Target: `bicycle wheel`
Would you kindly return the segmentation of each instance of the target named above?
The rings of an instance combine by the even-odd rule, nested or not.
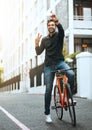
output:
[[[72,95],[71,91],[70,86],[69,84],[66,84],[66,86],[68,97],[69,100],[68,101],[69,113],[71,120],[72,125],[75,126],[76,126],[76,119],[75,108]]]
[[[60,96],[57,85],[55,85],[54,90],[54,102],[56,109],[55,108],[58,119],[62,120],[63,114],[63,108],[61,106],[60,100]]]

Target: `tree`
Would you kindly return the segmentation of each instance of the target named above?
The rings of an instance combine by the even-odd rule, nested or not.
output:
[[[2,75],[4,71],[4,69],[1,63],[0,65],[0,84],[2,81]]]

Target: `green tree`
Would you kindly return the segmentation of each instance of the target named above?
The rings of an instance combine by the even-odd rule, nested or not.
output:
[[[64,39],[63,51],[64,58],[66,55],[68,55],[68,53],[66,45],[66,41]]]
[[[3,67],[0,67],[0,84],[2,81],[2,74],[4,71]]]

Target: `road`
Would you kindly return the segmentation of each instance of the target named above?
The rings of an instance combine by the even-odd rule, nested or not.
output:
[[[56,115],[55,110],[51,110],[51,114],[53,122],[52,124],[48,124],[45,122],[44,107],[44,96],[42,95],[34,95],[26,93],[22,94],[20,93],[16,94],[6,93],[0,93],[0,130],[70,130],[68,129],[75,130],[92,130],[92,100],[91,100],[80,98],[75,97],[77,101],[76,109],[76,113],[77,123],[76,127],[73,127],[70,122],[69,112],[64,112],[64,116],[62,121],[58,120]],[[52,106],[53,104],[53,100],[52,101]],[[51,98],[53,99],[53,97]]]

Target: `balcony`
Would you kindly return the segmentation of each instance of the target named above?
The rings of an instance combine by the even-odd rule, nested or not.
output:
[[[88,16],[84,17],[85,16],[80,16],[76,15],[75,17],[74,15],[74,19],[73,23],[74,29],[87,29],[92,30],[92,16]]]

